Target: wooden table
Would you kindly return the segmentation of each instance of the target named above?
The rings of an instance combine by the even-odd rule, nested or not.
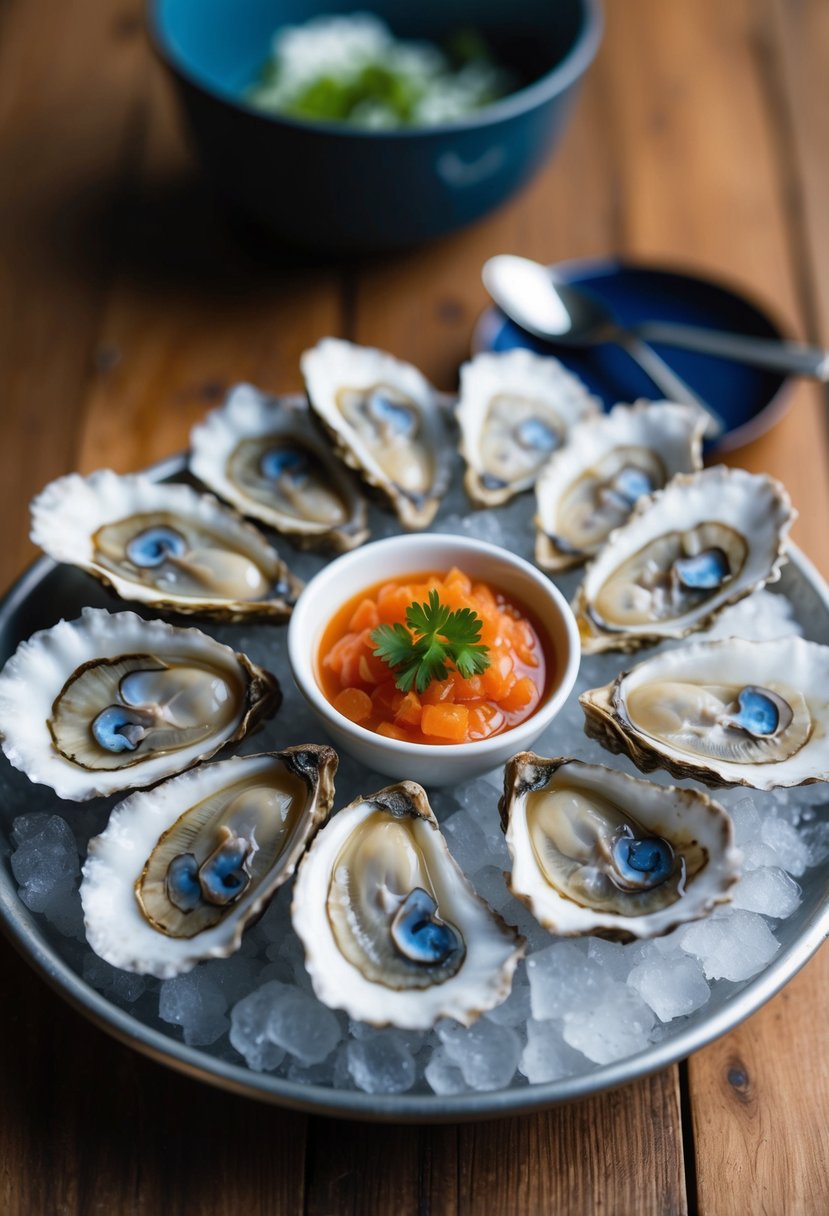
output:
[[[829,4],[820,0],[609,0],[605,41],[559,154],[527,191],[488,221],[421,251],[356,266],[266,263],[237,249],[205,196],[182,144],[166,83],[147,50],[138,0],[5,0],[0,7],[0,487],[5,542],[0,569],[5,584],[34,556],[26,537],[28,499],[48,480],[71,469],[134,469],[185,446],[189,428],[234,380],[247,379],[273,390],[297,389],[299,352],[326,333],[378,344],[415,363],[442,388],[452,389],[484,296],[478,270],[487,254],[508,250],[548,260],[611,253],[713,271],[758,292],[801,337],[829,343],[829,102]],[[3,942],[4,999],[0,1015],[0,1209],[4,1213],[455,1213],[823,1213],[829,1210],[829,952],[824,949],[780,995],[739,1029],[677,1067],[616,1092],[547,1113],[496,1123],[418,1128],[351,1124],[281,1112],[189,1081],[118,1045],[65,1007]],[[794,537],[829,575],[829,493],[824,390],[802,383],[788,418],[734,461],[784,478],[801,513]]]

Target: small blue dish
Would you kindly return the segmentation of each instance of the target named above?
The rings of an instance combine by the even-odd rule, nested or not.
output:
[[[614,259],[568,261],[551,267],[557,278],[589,290],[607,304],[622,326],[655,320],[685,323],[783,341],[788,336],[765,310],[742,294],[712,280],[684,272],[637,265]],[[707,450],[719,454],[741,447],[774,425],[788,408],[787,375],[718,357],[652,343],[669,364],[726,422],[726,433]],[[480,317],[473,338],[473,350],[504,351],[518,346],[556,357],[581,378],[609,409],[615,402],[662,397],[648,377],[623,350],[611,343],[582,348],[548,343],[529,335],[493,306]]]
[[[336,252],[373,252],[417,243],[462,227],[497,206],[532,176],[552,150],[573,104],[577,88],[598,47],[603,23],[597,0],[452,0],[368,0],[357,7],[382,17],[398,37],[440,41],[458,29],[473,28],[484,34],[498,59],[521,72],[528,84],[458,123],[390,131],[369,131],[341,124],[304,122],[262,112],[245,101],[245,91],[258,77],[277,29],[322,15],[352,12],[350,0],[148,0],[149,31],[157,52],[171,72],[203,168],[216,189],[238,211],[283,243]]]

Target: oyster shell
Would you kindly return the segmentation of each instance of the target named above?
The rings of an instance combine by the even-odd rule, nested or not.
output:
[[[332,1008],[344,1008],[351,1017],[377,1025],[426,1030],[442,1017],[452,1017],[466,1025],[506,998],[524,945],[515,933],[478,897],[449,852],[423,789],[415,783],[406,781],[354,801],[335,815],[317,837],[298,870],[292,906],[293,925],[305,948],[306,963],[317,997]]]
[[[450,482],[450,455],[442,411],[434,389],[416,368],[382,351],[327,337],[301,356],[301,366],[311,406],[344,460],[388,499],[405,529],[422,529],[429,525]]]
[[[141,474],[123,476],[103,469],[86,477],[71,473],[49,484],[33,502],[31,539],[55,560],[77,565],[111,587],[120,597],[160,609],[224,620],[240,620],[253,615],[287,619],[302,588],[259,531],[211,495],[200,494],[187,485],[156,482]]]
[[[228,742],[242,738],[262,718],[274,714],[282,698],[275,677],[194,628],[179,629],[159,620],[147,621],[131,612],[113,613],[88,607],[76,621],[63,621],[23,642],[0,673],[0,742],[11,764],[26,773],[33,782],[50,785],[62,799],[81,800],[152,784],[211,755]]]
[[[259,519],[305,547],[328,546],[342,552],[359,546],[368,536],[365,504],[350,474],[331,452],[310,420],[306,401],[299,397],[269,397],[250,385],[240,384],[231,390],[223,407],[212,412],[191,433],[190,468],[207,486],[246,515]]]
[[[739,876],[739,852],[734,849],[731,821],[723,809],[702,792],[661,786],[610,769],[565,758],[547,759],[526,751],[508,761],[500,810],[507,844],[514,863],[508,886],[549,932],[566,936],[596,934],[624,941],[666,934],[682,922],[702,918],[716,905],[730,899],[729,890]]]
[[[585,692],[579,699],[585,715],[585,731],[610,751],[626,753],[642,771],[664,768],[677,778],[693,778],[710,786],[743,785],[765,790],[829,780],[829,647],[787,636],[773,641],[753,642],[740,639],[695,643],[647,659],[605,686]]]
[[[279,752],[230,759],[172,778],[152,790],[131,795],[116,806],[103,833],[91,840],[80,891],[88,940],[93,950],[113,966],[166,978],[189,971],[201,959],[226,957],[239,948],[245,927],[262,912],[275,892],[292,874],[309,839],[325,819],[332,805],[337,756],[330,747],[304,745]]]
[[[661,489],[677,473],[689,473],[702,467],[702,440],[707,420],[701,411],[689,405],[642,401],[633,406],[617,405],[605,416],[591,418],[573,427],[563,448],[556,451],[543,468],[534,486],[537,500],[535,561],[544,569],[556,572],[581,563],[597,553],[613,530],[626,522],[639,498]]]
[[[626,524],[615,531],[588,569],[572,604],[582,635],[582,649],[587,654],[608,650],[632,650],[654,640],[682,637],[702,627],[727,605],[779,578],[787,535],[795,514],[783,485],[767,476],[719,466],[695,474],[675,476],[665,489],[641,501]]]
[[[483,507],[500,505],[517,493],[532,486],[542,466],[567,439],[574,424],[600,413],[599,404],[579,379],[566,370],[557,359],[519,348],[505,352],[477,354],[460,372],[460,393],[456,416],[461,432],[460,451],[467,465],[464,483],[472,502]]]

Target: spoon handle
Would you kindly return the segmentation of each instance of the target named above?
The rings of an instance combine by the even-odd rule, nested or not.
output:
[[[671,400],[684,404],[694,405],[701,409],[708,417],[705,435],[711,439],[716,439],[726,431],[726,425],[723,419],[697,395],[693,389],[648,345],[633,334],[620,332],[615,340],[648,375],[657,387]]]
[[[823,381],[829,381],[829,351],[796,343],[717,331],[705,328],[664,322],[646,322],[635,326],[636,333],[649,341],[711,354],[777,370],[816,378]]]

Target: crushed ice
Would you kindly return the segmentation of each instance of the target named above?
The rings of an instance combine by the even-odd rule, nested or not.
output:
[[[372,1028],[325,1008],[314,996],[290,918],[291,883],[283,888],[232,958],[202,963],[190,973],[163,982],[115,970],[86,949],[76,965],[86,982],[144,1022],[202,1050],[303,1085],[357,1089],[373,1094],[417,1091],[445,1095],[558,1080],[630,1056],[675,1033],[725,985],[725,995],[769,965],[780,947],[774,931],[800,906],[799,876],[829,858],[829,797],[819,785],[765,794],[739,789],[714,792],[734,819],[736,841],[744,855],[744,872],[731,905],[657,940],[622,945],[598,939],[561,940],[548,935],[509,893],[502,873],[510,865],[496,810],[503,777],[499,770],[474,780],[456,791],[432,791],[431,800],[452,852],[481,895],[528,938],[527,960],[519,966],[510,997],[468,1029],[446,1020],[429,1033]],[[7,805],[14,816],[11,864],[22,902],[67,941],[84,938],[78,890],[80,863],[89,837],[102,829],[111,802],[69,808],[44,791],[41,812],[21,813],[33,801],[29,782],[9,770],[3,776]],[[276,719],[242,745],[243,753],[319,739],[319,727],[288,678],[284,630],[246,625],[207,629],[279,675],[286,699]],[[612,679],[621,666],[619,655],[603,655],[585,660],[569,704],[535,746],[542,755],[568,755],[634,770],[626,760],[611,756],[584,735],[577,693]],[[498,512],[469,512],[456,486],[436,528],[503,544],[531,558],[531,499],[527,495]],[[787,597],[762,590],[723,613],[706,637],[774,638],[801,631]],[[337,777],[337,806],[387,783],[343,755]],[[287,555],[300,577],[310,578],[324,562],[317,554]],[[372,508],[373,537],[394,534],[395,523]],[[559,580],[564,593],[571,596],[579,575]],[[668,784],[668,775],[655,773],[652,779]]]

